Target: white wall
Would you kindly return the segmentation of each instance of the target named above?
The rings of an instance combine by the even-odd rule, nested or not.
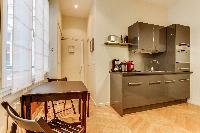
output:
[[[111,34],[120,35],[127,35],[128,27],[129,26],[137,21],[147,22],[150,23],[162,25],[168,25],[168,13],[167,9],[162,7],[138,0],[97,0],[95,5],[96,9],[95,18],[96,16],[95,25],[95,48],[96,60],[95,67],[96,76],[95,88],[96,93],[95,100],[97,104],[105,104],[109,103],[110,99],[110,80],[109,73],[111,60],[114,58],[118,58],[122,60],[124,59],[128,60],[129,58],[128,48],[114,47],[105,46],[104,43],[106,37]]]
[[[200,18],[199,9],[200,1],[198,0],[177,0],[177,2],[170,8],[169,9],[169,22],[171,23],[175,23],[179,24],[186,25],[190,26],[191,30],[191,41],[190,39],[191,45],[191,58],[190,56],[191,62],[191,71],[195,72],[191,75],[191,97],[189,102],[200,105],[200,68],[200,64],[199,60],[200,54],[199,49],[200,51],[200,44],[199,46],[200,40],[199,41],[200,33]]]
[[[96,80],[95,63],[96,62],[95,59],[96,59],[95,54],[96,48],[95,46],[95,50],[94,52],[90,52],[90,40],[91,42],[92,38],[95,38],[95,33],[96,29],[95,25],[96,25],[95,21],[96,13],[95,1],[93,1],[91,9],[88,17],[87,26],[87,39],[85,47],[86,50],[85,55],[86,60],[85,65],[85,71],[86,69],[85,73],[86,85],[90,92],[93,99],[95,100],[96,96],[96,82],[95,78]]]
[[[87,23],[87,19],[85,18],[81,18],[69,17],[63,16],[62,19],[62,31],[63,37],[68,38],[70,39],[62,41],[61,40],[61,45],[62,45],[61,49],[62,53],[61,59],[62,63],[62,77],[63,77],[67,76],[69,80],[70,78],[78,80],[80,75],[75,74],[73,75],[70,74],[76,73],[80,70],[81,60],[81,54],[82,52],[80,48],[81,43],[82,39],[84,42],[83,44],[85,47],[86,43],[86,39]],[[70,43],[73,43],[75,47],[75,49],[76,53],[69,55],[67,52],[68,45],[73,45]],[[73,62],[68,62],[70,61],[66,59],[72,59]],[[76,66],[72,66],[76,64],[79,64]],[[78,54],[80,54],[79,56],[75,56]],[[84,50],[85,52],[83,53],[86,53],[86,50]],[[84,55],[84,58],[86,61],[85,57]],[[68,76],[72,75],[71,76],[71,77]],[[77,41],[75,40],[78,39]],[[74,72],[72,71],[75,70]],[[84,60],[83,62],[85,62]],[[71,57],[68,57],[69,56]],[[77,62],[78,61],[80,62]],[[84,68],[83,69],[84,71]],[[77,77],[74,77],[75,76]]]

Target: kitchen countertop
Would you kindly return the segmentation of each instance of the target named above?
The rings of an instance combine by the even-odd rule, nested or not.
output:
[[[173,74],[191,74],[194,72],[179,72],[165,71],[155,71],[151,72],[111,72],[109,73],[116,74],[121,74],[123,76],[127,76],[142,75],[158,75]]]

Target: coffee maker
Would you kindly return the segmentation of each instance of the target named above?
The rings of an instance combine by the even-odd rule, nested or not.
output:
[[[119,59],[113,59],[112,62],[112,66],[111,71],[114,72],[119,71]]]

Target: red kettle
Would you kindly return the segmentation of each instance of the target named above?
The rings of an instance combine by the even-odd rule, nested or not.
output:
[[[127,64],[127,71],[130,72],[133,70],[134,70],[134,65],[133,61],[128,61]]]

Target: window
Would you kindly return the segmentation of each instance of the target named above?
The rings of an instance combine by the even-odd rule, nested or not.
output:
[[[12,56],[13,48],[13,0],[8,0],[8,15],[7,19],[8,17],[7,22],[8,20],[7,29],[7,35],[6,50],[6,84],[5,82],[6,87],[11,87],[12,85],[12,66],[13,68],[12,64],[13,66],[12,58],[13,54]]]
[[[2,33],[5,34],[5,38],[3,42],[3,48],[6,49],[3,53],[3,75],[2,79],[3,83],[3,88],[0,92],[0,98],[6,91],[6,94],[11,93],[11,88],[13,92],[15,92],[25,88],[29,86],[34,82],[39,82],[44,79],[44,75],[48,70],[49,45],[49,5],[48,0],[5,0],[8,6],[3,10],[7,12],[4,16],[7,19],[4,19],[6,30]]]
[[[32,37],[32,82],[35,82],[35,0],[33,0],[33,14],[32,18],[33,22]]]

